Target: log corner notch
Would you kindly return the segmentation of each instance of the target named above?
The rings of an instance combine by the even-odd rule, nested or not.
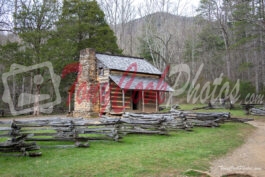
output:
[[[97,67],[96,54],[95,50],[90,48],[87,48],[80,51],[80,60],[78,74],[77,79],[77,83],[75,89],[75,95],[74,106],[73,117],[81,117],[85,118],[98,117],[99,107],[99,95],[98,95],[94,93],[98,93],[98,87],[97,89],[98,84],[97,77]]]

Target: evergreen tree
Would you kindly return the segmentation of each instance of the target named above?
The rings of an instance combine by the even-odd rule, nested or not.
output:
[[[58,17],[58,4],[56,0],[44,0],[42,1],[26,1],[21,4],[18,9],[16,14],[13,16],[16,22],[15,31],[23,42],[24,51],[28,51],[32,55],[28,59],[28,63],[37,64],[43,61],[47,61],[45,57],[42,56],[46,55],[42,53],[42,48],[47,44],[47,40],[53,36],[51,36],[54,26],[55,22]]]
[[[78,58],[79,54],[79,51],[85,48],[94,48],[98,52],[108,52],[121,54],[121,51],[116,43],[116,38],[113,32],[108,25],[105,20],[103,11],[99,7],[96,1],[84,0],[83,1],[77,0],[64,0],[63,2],[62,13],[57,24],[57,36],[52,42],[59,43],[59,51],[64,52],[64,55],[69,58]]]
[[[51,0],[33,1],[29,0],[27,1],[21,1],[14,15],[15,24],[15,28],[14,30],[19,37],[21,41],[21,46],[17,51],[16,57],[11,58],[11,63],[17,63],[23,65],[30,65],[39,64],[48,60],[42,50],[47,46],[47,40],[52,37],[51,35],[54,28],[54,24],[58,17],[58,0]],[[14,101],[21,93],[27,92],[24,90],[28,89],[28,93],[35,95],[33,99],[34,101],[34,114],[37,115],[40,113],[40,106],[39,95],[43,92],[47,93],[47,89],[53,94],[52,86],[53,84],[50,77],[48,69],[39,68],[27,74],[22,72],[21,76],[12,77],[16,81],[12,83],[13,91],[12,96]],[[33,77],[40,75],[43,80],[44,85],[39,82],[33,83]],[[4,52],[8,54],[8,49],[15,45],[7,45],[7,48]],[[14,90],[21,87],[18,92]],[[52,98],[53,99],[51,95],[51,99],[46,102],[51,102]],[[22,107],[18,109],[23,109],[23,102]]]
[[[78,62],[80,49],[89,48],[94,48],[98,52],[109,52],[120,55],[121,51],[116,43],[116,38],[113,32],[108,25],[105,20],[104,14],[99,7],[96,1],[86,0],[64,0],[62,6],[61,13],[56,24],[56,30],[53,31],[52,37],[48,41],[48,45],[44,48],[47,60],[52,59],[54,60],[53,63],[55,70],[61,72],[67,70],[67,66],[75,66],[76,62]],[[63,77],[60,87],[62,97],[67,98],[69,88],[72,88],[76,78],[76,73],[70,70],[67,75],[68,76]],[[65,103],[67,101],[62,101]]]

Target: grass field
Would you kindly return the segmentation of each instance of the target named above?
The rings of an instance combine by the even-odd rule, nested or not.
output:
[[[126,136],[119,142],[91,142],[91,147],[86,149],[78,148],[71,148],[65,149],[41,147],[42,157],[31,158],[29,157],[20,157],[0,156],[0,176],[23,176],[27,177],[32,176],[44,177],[49,176],[114,176],[126,176],[130,177],[139,176],[172,176],[185,175],[185,171],[189,169],[196,169],[206,171],[209,167],[209,163],[214,159],[223,155],[242,144],[247,136],[255,129],[248,124],[232,123],[227,123],[218,128],[194,128],[192,132],[180,131],[171,133],[170,136],[154,135],[130,135]],[[230,113],[236,117],[249,117],[242,114],[240,110],[235,110]],[[61,144],[57,142],[49,142],[44,143],[38,142],[41,146]],[[181,109],[191,109],[190,105],[182,105]],[[213,110],[218,111],[226,112],[226,110]],[[205,110],[198,110],[203,112]]]

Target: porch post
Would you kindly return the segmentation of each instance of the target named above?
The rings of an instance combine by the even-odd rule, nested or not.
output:
[[[99,84],[99,101],[100,103],[99,104],[101,108],[102,98],[102,92],[101,94],[102,90],[102,86],[103,85]]]
[[[123,112],[125,112],[125,102],[124,89],[122,89],[122,100]]]
[[[144,91],[142,89],[142,110],[144,113]]]
[[[170,107],[172,107],[173,99],[173,92],[170,92]]]
[[[158,95],[159,91],[156,91],[156,112],[158,112]]]
[[[71,92],[68,92],[68,97],[69,101],[68,99],[69,105],[69,115],[71,112]]]

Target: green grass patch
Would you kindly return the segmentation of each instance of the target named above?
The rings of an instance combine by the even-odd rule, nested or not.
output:
[[[247,135],[252,132],[254,128],[248,124],[231,123],[227,123],[218,128],[196,128],[191,132],[181,131],[172,133],[168,136],[154,135],[150,136],[146,135],[127,135],[119,142],[91,142],[91,148],[68,148],[64,149],[56,148],[41,148],[43,156],[38,158],[22,157],[16,157],[0,156],[0,176],[35,176],[41,177],[54,176],[116,176],[126,176],[130,177],[139,176],[172,176],[183,175],[186,170],[191,169],[208,170],[210,161],[223,155],[230,150],[235,148],[242,144]],[[53,145],[58,144],[58,142],[38,142],[39,145]],[[71,142],[66,143],[71,145]]]

